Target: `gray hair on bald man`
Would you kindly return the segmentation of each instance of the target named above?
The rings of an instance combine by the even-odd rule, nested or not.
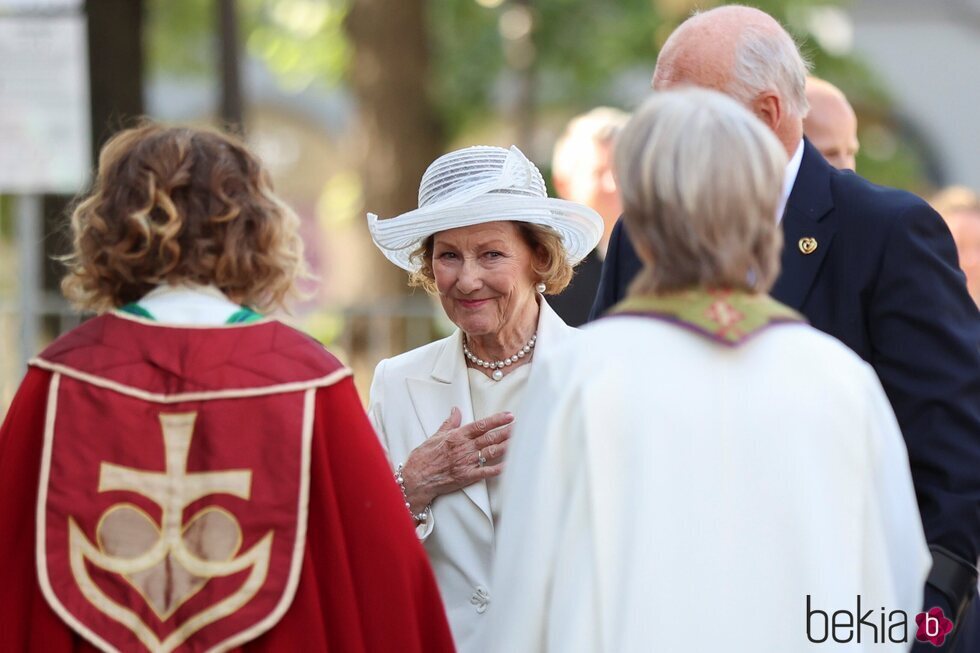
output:
[[[776,90],[786,102],[788,110],[799,118],[805,118],[809,109],[806,93],[806,78],[811,66],[803,57],[792,37],[785,30],[773,31],[747,26],[743,32],[735,50],[734,73],[727,92],[747,106],[761,94],[768,90]]]
[[[630,288],[630,294],[660,293],[702,288],[767,292],[777,276],[782,237],[775,218],[788,156],[775,135],[743,106],[720,92],[689,86],[679,90],[659,92],[645,102],[619,136],[614,163],[624,208],[625,224],[645,267]]]

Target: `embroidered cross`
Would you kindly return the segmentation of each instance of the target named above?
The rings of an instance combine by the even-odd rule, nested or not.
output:
[[[728,302],[723,300],[717,300],[711,304],[706,313],[707,317],[719,325],[719,333],[723,335],[727,333],[736,325],[744,319],[744,315]]]
[[[100,467],[99,492],[122,490],[145,496],[159,505],[162,511],[161,528],[163,539],[168,542],[175,542],[181,537],[183,509],[194,501],[210,494],[227,494],[247,500],[250,496],[251,470],[233,470],[214,472],[187,472],[186,464],[197,413],[178,414],[161,414],[159,418],[162,426],[165,450],[165,472],[155,472],[136,469],[103,462]]]

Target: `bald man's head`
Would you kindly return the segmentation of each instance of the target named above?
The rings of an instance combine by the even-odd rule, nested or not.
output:
[[[838,88],[824,80],[812,76],[807,78],[806,92],[810,110],[804,122],[804,133],[811,142],[835,168],[855,170],[856,155],[859,148],[856,114],[844,95]]]
[[[654,89],[661,90],[680,85],[694,85],[718,90],[738,100],[772,129],[790,156],[794,153],[802,136],[802,119],[807,110],[805,91],[806,66],[792,38],[774,18],[757,9],[734,5],[726,5],[691,17],[673,32],[661,50],[652,82]]]

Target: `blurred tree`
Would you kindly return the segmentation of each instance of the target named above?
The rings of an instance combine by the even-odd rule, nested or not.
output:
[[[440,125],[447,143],[486,125],[509,125],[507,138],[528,145],[536,115],[569,115],[601,103],[631,108],[646,91],[658,50],[672,30],[694,10],[725,4],[717,0],[418,0],[391,2],[365,0],[238,0],[246,51],[266,63],[287,90],[299,90],[311,84],[335,85],[349,79],[362,110],[374,115],[368,122],[390,114],[370,103],[389,101],[384,95],[365,95],[366,61],[385,52],[370,50],[387,38],[393,39],[392,52],[402,51],[397,66],[407,66],[428,47],[431,53],[424,77],[415,79],[424,101],[415,110],[434,110],[424,123]],[[870,147],[858,162],[863,172],[878,182],[917,188],[928,168],[928,156],[889,111],[889,99],[869,69],[849,53],[849,25],[841,7],[845,0],[756,0],[753,4],[777,17],[800,39],[816,73],[841,87],[858,109]],[[206,73],[213,69],[213,14],[208,3],[146,0],[157,27],[150,33],[149,54],[154,70]],[[344,17],[350,12],[370,17],[357,32],[358,19],[344,25]],[[350,65],[358,47],[370,49],[360,64]],[[388,204],[375,202],[372,189],[366,189],[366,204],[375,208]],[[430,139],[431,128],[423,126],[419,139]],[[405,174],[416,164],[406,159]],[[383,85],[396,84],[393,74]],[[402,101],[415,102],[401,93]]]
[[[298,91],[317,83],[333,86],[343,79],[349,66],[351,52],[341,24],[349,9],[348,0],[236,0],[235,7],[245,51],[262,62],[275,74],[286,91]],[[215,28],[216,13],[214,3],[182,0],[146,0],[149,25],[147,47],[148,70],[151,76],[170,74],[209,77],[214,74],[216,53],[219,47],[215,40],[218,32]]]
[[[142,37],[143,29],[143,0],[86,0],[85,7],[88,24],[88,51],[91,106],[92,160],[95,165],[103,144],[118,130],[131,125],[143,112],[142,81],[143,77]],[[67,232],[67,211],[72,197],[63,195],[45,195],[43,199],[44,227],[44,255],[43,284],[46,295],[55,298],[60,297],[59,287],[65,268],[54,258],[68,251],[70,244]],[[43,340],[58,335],[64,324],[59,316],[47,314],[43,322]]]
[[[225,129],[238,134],[244,134],[244,109],[241,84],[239,33],[239,25],[237,7],[237,0],[218,0],[218,31],[220,44],[219,71],[221,92],[220,97],[220,120]]]
[[[359,161],[366,207],[383,217],[389,217],[416,206],[419,179],[430,162],[440,154],[443,145],[442,132],[429,98],[429,41],[426,23],[426,0],[400,0],[396,4],[383,0],[354,0],[345,25],[352,45],[353,57],[349,80],[358,102],[358,119],[361,142]],[[387,264],[385,273],[372,276],[374,282],[387,279],[381,294],[397,294],[405,286],[403,272]]]
[[[553,123],[600,103],[632,108],[646,93],[658,50],[674,28],[694,10],[724,4],[713,0],[237,0],[245,50],[275,73],[285,91],[299,91],[314,83],[329,87],[345,83],[357,100],[359,128],[353,138],[361,181],[363,205],[385,217],[413,207],[418,180],[427,162],[465,135],[480,132],[528,146],[531,157],[544,159],[550,142],[530,143],[547,116]],[[777,17],[798,37],[817,74],[842,87],[859,111],[865,148],[858,165],[874,181],[916,188],[928,166],[928,156],[889,111],[889,100],[871,72],[849,52],[849,25],[839,0],[756,0],[753,4]],[[146,0],[154,28],[149,32],[148,55],[153,73],[214,75],[214,3]],[[402,293],[406,289],[401,273],[377,257],[370,257],[372,269],[364,272],[366,296]]]
[[[143,24],[143,0],[86,0],[89,35],[89,65],[90,69],[94,160],[105,141],[115,132],[143,113],[143,53],[142,46]]]
[[[416,207],[419,181],[429,163],[442,152],[442,131],[430,100],[429,40],[426,17],[427,0],[353,0],[345,25],[353,55],[348,79],[357,101],[358,148],[356,158],[361,177],[363,210],[369,210],[385,218]],[[406,273],[373,252],[364,259],[370,264],[360,271],[361,295],[365,300],[403,295],[406,291]],[[356,339],[369,331],[356,316],[346,328],[355,336],[351,348],[355,366],[362,365],[368,369],[376,363],[370,344]],[[389,343],[384,343],[390,351],[401,351],[424,343],[411,341],[404,320],[393,320]]]

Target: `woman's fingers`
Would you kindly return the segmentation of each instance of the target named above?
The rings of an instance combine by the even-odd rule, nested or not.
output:
[[[482,435],[474,439],[473,443],[476,448],[481,449],[490,445],[505,442],[510,438],[514,426],[510,424],[504,427],[496,429]]]
[[[454,429],[459,427],[461,420],[461,413],[458,408],[454,406],[451,410],[449,416],[441,425],[437,431],[436,435],[446,433]]]
[[[489,465],[479,468],[478,469],[473,480],[475,482],[498,476],[502,473],[506,465],[502,462],[493,465]]]
[[[497,475],[499,471],[486,471],[490,469],[498,470],[511,433],[514,415],[503,411],[460,427],[462,418],[461,411],[454,407],[435,435],[442,436],[430,438],[412,452],[403,470],[406,487],[410,492],[417,487],[424,486],[432,498],[458,490],[480,480]],[[484,461],[480,464],[481,455]]]
[[[508,412],[501,412],[473,422],[459,428],[458,433],[466,438],[474,439],[488,432],[511,423],[515,420],[512,413]]]
[[[468,460],[468,464],[465,470],[466,480],[467,485],[481,480],[487,476],[483,472],[484,469],[490,467],[499,467],[503,461],[507,448],[507,443],[501,444],[492,444],[482,449],[474,450]],[[483,460],[482,465],[480,461],[481,456]]]
[[[497,465],[502,462],[508,446],[506,442],[499,444],[491,444],[480,451],[486,461],[485,465]]]

